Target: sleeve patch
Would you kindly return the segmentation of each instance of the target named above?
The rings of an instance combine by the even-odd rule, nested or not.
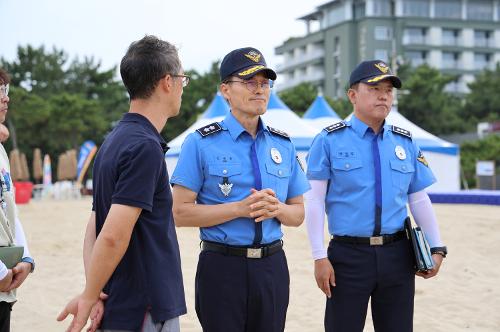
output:
[[[429,167],[429,165],[423,154],[421,150],[420,149],[417,159],[418,161],[427,167]]]

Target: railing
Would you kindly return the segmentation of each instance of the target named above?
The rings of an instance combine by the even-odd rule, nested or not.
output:
[[[302,54],[303,55],[293,57],[293,58],[286,59],[284,63],[277,65],[277,69],[278,71],[286,69],[302,63],[324,57],[325,52],[321,49],[317,49],[317,50]]]

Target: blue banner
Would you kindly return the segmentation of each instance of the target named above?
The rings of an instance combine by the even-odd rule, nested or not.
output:
[[[93,157],[93,153],[91,154],[96,148],[96,146],[94,142],[89,140],[83,143],[80,149],[78,157],[77,168],[77,178],[78,180],[83,169],[84,173],[86,171],[86,167],[83,167],[91,162],[86,160],[90,159]]]

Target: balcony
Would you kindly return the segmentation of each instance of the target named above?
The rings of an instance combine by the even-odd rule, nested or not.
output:
[[[455,37],[449,37],[443,36],[442,41],[442,45],[445,46],[463,46],[463,42],[461,38]]]
[[[403,44],[406,45],[416,45],[414,44],[420,45],[424,45],[428,44],[427,37],[424,35],[404,35],[403,38]]]
[[[474,70],[480,71],[485,70],[495,70],[495,66],[492,62],[476,61],[474,63]]]
[[[283,81],[278,81],[276,84],[276,91],[280,91],[288,89],[305,82],[312,82],[320,80],[323,80],[325,76],[323,72],[314,72],[314,73],[303,75],[298,78],[288,79],[287,79]]]
[[[477,47],[481,47],[494,48],[495,46],[494,40],[491,38],[475,38],[474,41],[474,46]]]
[[[461,62],[458,60],[445,60],[443,59],[442,65],[442,69],[457,69],[461,68]]]
[[[285,59],[285,62],[276,66],[277,71],[283,71],[295,66],[314,60],[323,58],[325,53],[323,49],[316,49],[316,50],[305,53],[299,56],[296,56],[292,58]]]

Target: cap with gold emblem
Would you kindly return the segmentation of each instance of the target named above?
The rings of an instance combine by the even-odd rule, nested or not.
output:
[[[361,82],[367,84],[372,85],[384,80],[390,80],[395,88],[401,88],[402,84],[400,78],[393,74],[391,70],[388,65],[384,62],[380,60],[363,61],[353,70],[350,76],[350,86]]]
[[[247,47],[234,50],[227,54],[222,61],[220,67],[220,78],[222,82],[230,76],[235,76],[244,79],[248,79],[261,72],[269,79],[275,81],[277,76],[275,71],[267,67],[264,57],[257,49],[251,47]]]

